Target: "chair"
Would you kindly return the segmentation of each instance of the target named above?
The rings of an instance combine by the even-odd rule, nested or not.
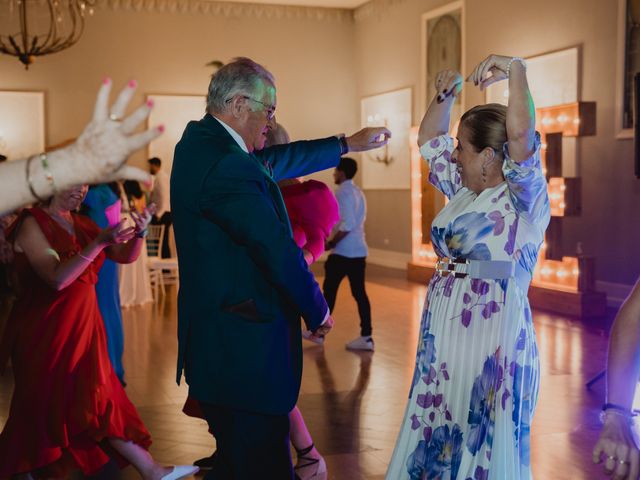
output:
[[[148,225],[148,234],[146,238],[146,244],[148,256],[148,265],[150,277],[150,281],[152,285],[154,300],[158,300],[158,289],[164,297],[166,293],[165,285],[178,285],[179,281],[178,268],[178,263],[176,258],[161,258],[165,226],[163,225]]]

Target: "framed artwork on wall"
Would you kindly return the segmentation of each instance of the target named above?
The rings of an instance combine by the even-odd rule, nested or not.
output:
[[[386,146],[369,152],[361,153],[362,165],[362,183],[364,189],[410,189],[410,157],[409,136],[411,127],[412,111],[412,88],[404,88],[399,90],[366,97],[361,100],[361,123],[362,127],[373,126],[386,126],[392,133],[392,137]]]
[[[429,103],[435,94],[434,80],[437,73],[442,70],[449,69],[461,72],[464,77],[463,67],[465,63],[465,55],[464,44],[465,40],[464,23],[464,2],[456,1],[425,13],[421,16],[421,69],[420,102],[419,115],[422,117]],[[454,122],[460,117],[464,103],[464,89],[462,94],[458,97],[453,108],[451,117]]]
[[[27,157],[45,151],[45,114],[44,109],[45,93],[41,91],[0,91],[0,154],[7,156],[9,160],[13,160]]]
[[[206,99],[203,95],[182,95],[148,94],[146,98],[154,101],[154,106],[148,118],[148,126],[152,127],[162,124],[166,127],[164,134],[151,142],[148,147],[148,158],[157,157],[162,160],[163,168],[168,174],[171,170],[175,146],[180,139],[188,122],[201,119],[205,115]]]
[[[421,17],[421,69],[420,94],[419,123],[435,93],[434,79],[437,73],[442,70],[447,69],[458,71],[465,77],[465,19],[464,0],[449,3],[443,6],[424,13]],[[420,162],[421,190],[421,215],[423,226],[422,230],[423,234],[422,242],[427,245],[430,241],[429,233],[431,220],[444,206],[446,197],[436,192],[428,180],[429,174],[427,162]],[[465,88],[457,98],[451,110],[451,128],[455,129],[465,104]]]
[[[527,58],[527,78],[532,97],[536,108],[542,108],[580,101],[580,47],[575,46],[564,49]],[[489,86],[486,90],[486,102],[507,104],[508,96],[508,81],[502,81]]]
[[[618,15],[617,66],[617,77],[615,109],[615,121],[616,135],[618,139],[633,139],[633,119],[634,115],[633,106],[634,97],[633,90],[633,83],[634,75],[640,71],[640,0],[618,0]]]

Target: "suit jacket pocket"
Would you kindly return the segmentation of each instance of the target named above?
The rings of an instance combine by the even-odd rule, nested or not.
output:
[[[253,298],[248,299],[248,300],[235,304],[223,307],[221,311],[236,315],[248,321],[259,323],[266,323],[270,320],[264,315],[260,314]]]

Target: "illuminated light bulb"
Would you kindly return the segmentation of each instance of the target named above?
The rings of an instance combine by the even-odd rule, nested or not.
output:
[[[543,267],[540,271],[540,274],[543,276],[548,276],[552,273],[551,269],[547,267]]]
[[[574,124],[576,125],[580,124],[580,118],[574,118],[573,121]]]
[[[553,119],[552,119],[549,117],[544,117],[541,122],[544,125],[551,125],[549,124],[553,123]]]
[[[564,114],[562,114],[557,117],[557,121],[561,123],[565,123],[568,119],[568,117]]]
[[[544,251],[547,247],[547,246],[546,242],[543,242],[542,247],[541,247]]]
[[[504,99],[505,98],[508,98],[509,96],[509,89],[506,89],[503,94]]]
[[[579,275],[579,270],[578,268],[574,268],[572,271],[572,275],[577,276]]]
[[[559,278],[563,278],[567,276],[567,274],[566,270],[562,269],[561,269],[556,272],[556,276]]]
[[[560,187],[560,189],[561,191],[565,191],[566,189],[566,185],[562,184]]]
[[[544,175],[546,175],[547,171],[547,170],[544,166],[542,170]]]
[[[541,148],[546,150],[548,146],[547,143],[542,143],[541,146]]]
[[[564,209],[566,208],[566,204],[563,202],[562,201],[559,205],[559,208]]]

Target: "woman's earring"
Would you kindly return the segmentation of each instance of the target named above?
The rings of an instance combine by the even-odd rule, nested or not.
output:
[[[485,183],[487,182],[486,175],[486,167],[484,164],[482,167],[482,179],[483,183]]]

